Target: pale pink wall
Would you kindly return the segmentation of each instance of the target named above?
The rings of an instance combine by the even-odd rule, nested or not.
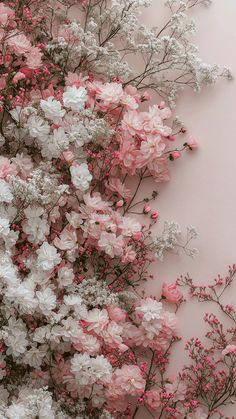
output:
[[[236,262],[236,136],[235,132],[236,110],[236,82],[221,81],[215,88],[209,88],[199,95],[188,91],[183,95],[175,112],[186,122],[190,134],[196,138],[200,144],[200,149],[189,157],[175,162],[171,181],[159,190],[161,194],[156,202],[156,208],[160,211],[161,221],[168,220],[177,220],[184,228],[188,223],[196,226],[200,234],[196,244],[200,252],[199,256],[193,260],[184,255],[180,256],[170,255],[162,263],[158,263],[152,268],[156,279],[151,283],[147,284],[146,289],[154,295],[159,295],[160,285],[163,280],[172,282],[181,274],[190,273],[199,284],[209,281],[219,272],[226,273],[227,265]],[[209,8],[201,8],[194,13],[198,27],[198,32],[195,38],[195,42],[199,47],[201,55],[207,62],[231,66],[236,78],[236,0],[214,0],[214,4]],[[183,336],[187,338],[196,334],[200,335],[204,333],[202,314],[211,308],[190,302],[181,310],[179,327]],[[154,0],[152,8],[143,14],[143,20],[151,25],[157,25],[163,12],[163,0]],[[184,355],[183,344],[179,344],[177,353],[174,357],[172,371],[176,372],[185,359]],[[234,303],[236,294],[236,286],[228,296],[228,301]],[[226,414],[231,415],[236,414],[236,407],[232,406],[226,410]],[[143,412],[138,418],[146,419]]]

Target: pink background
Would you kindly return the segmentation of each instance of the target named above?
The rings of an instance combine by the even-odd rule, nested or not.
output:
[[[235,252],[236,244],[236,176],[235,172],[236,150],[235,126],[236,114],[236,83],[222,80],[213,88],[209,88],[198,94],[188,91],[183,94],[176,109],[176,114],[180,116],[188,128],[189,134],[197,139],[201,148],[196,152],[173,163],[172,177],[169,183],[157,188],[160,194],[155,204],[160,213],[160,222],[156,229],[161,228],[164,220],[176,220],[184,228],[189,224],[196,226],[200,236],[193,244],[199,249],[200,253],[194,260],[184,255],[168,255],[163,262],[157,263],[153,268],[155,279],[146,286],[147,292],[159,296],[162,281],[173,282],[179,275],[189,273],[199,283],[209,283],[218,273],[225,274],[228,265],[236,262]],[[200,55],[206,62],[230,66],[236,76],[236,0],[215,0],[210,8],[198,8],[193,14],[198,26],[198,31],[193,41],[199,46]],[[184,341],[194,335],[203,336],[205,328],[202,319],[203,313],[210,310],[209,306],[190,301],[180,311],[179,331],[185,339],[178,345],[171,370],[174,374],[186,359],[184,348]],[[144,12],[142,18],[145,23],[157,26],[162,19],[163,13],[163,0],[154,0],[152,7]],[[235,299],[236,285],[227,296],[229,303],[233,303]],[[232,415],[236,413],[236,405],[225,408],[225,414]],[[138,417],[144,419],[145,415],[141,413]],[[150,185],[150,192],[154,186]]]

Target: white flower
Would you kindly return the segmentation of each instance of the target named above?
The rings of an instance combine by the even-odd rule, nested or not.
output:
[[[57,278],[59,288],[63,288],[64,287],[72,284],[74,279],[74,274],[73,269],[65,267],[62,267],[58,272],[58,280]]]
[[[1,367],[0,372],[0,380],[1,380],[6,376],[7,372],[5,368],[6,366],[5,355],[0,354],[0,363]],[[0,389],[0,401],[1,399],[1,387]]]
[[[57,249],[52,245],[50,245],[46,242],[44,242],[37,251],[38,257],[38,267],[44,270],[45,271],[49,271],[51,270],[57,265],[61,262],[61,258],[59,254],[57,253]]]
[[[104,384],[110,382],[112,373],[112,367],[108,360],[102,355],[98,355],[96,358],[92,358],[91,367],[91,372],[96,378],[96,382],[97,380],[100,382]]]
[[[22,223],[23,230],[28,236],[28,240],[32,243],[38,244],[39,243],[44,241],[46,236],[48,235],[50,231],[49,226],[47,222],[48,221],[43,218],[39,218],[33,217],[35,218],[30,218]]]
[[[38,300],[39,307],[43,314],[48,315],[52,309],[53,310],[56,306],[56,296],[53,291],[49,288],[46,288],[45,290],[39,291],[36,292],[36,296]]]
[[[31,115],[28,120],[26,126],[28,129],[31,137],[36,138],[41,140],[45,140],[47,137],[50,131],[50,127],[47,121],[44,120],[38,116],[34,115]]]
[[[158,320],[162,318],[162,303],[157,301],[152,298],[148,298],[141,300],[141,305],[137,307],[136,307],[135,311],[143,315],[143,320],[148,321],[156,319],[158,319]]]
[[[97,96],[104,104],[108,104],[113,103],[115,104],[120,102],[123,96],[123,90],[122,85],[121,83],[111,82],[112,83],[107,83],[101,87],[101,91]]]
[[[23,361],[27,364],[31,366],[31,367],[38,368],[41,366],[43,359],[45,356],[47,352],[45,346],[44,347],[43,345],[38,348],[33,347],[29,350],[28,350],[24,356]]]
[[[29,412],[27,410],[23,402],[21,403],[14,403],[7,409],[6,414],[7,415],[6,418],[13,419],[25,419],[28,415]]]
[[[69,142],[68,135],[67,135],[62,127],[57,128],[59,129],[54,129],[52,134],[48,136],[48,137],[47,141],[42,144],[42,148],[41,152],[43,157],[45,157],[49,160],[53,158],[58,158],[62,152],[68,148]]]
[[[71,294],[73,295],[64,296],[64,303],[68,306],[77,306],[82,304],[82,300],[80,296],[79,295]]]
[[[13,200],[13,196],[8,185],[8,183],[1,179],[0,180],[0,202],[4,202],[9,203]]]
[[[96,382],[105,383],[109,383],[111,379],[112,373],[112,367],[108,360],[102,355],[98,355],[96,358],[92,358],[87,354],[75,354],[71,362],[71,370],[75,375],[77,381],[82,385],[94,384]]]
[[[85,88],[81,86],[78,89],[74,86],[70,87],[69,85],[63,95],[63,102],[65,106],[65,107],[70,108],[74,111],[79,111],[84,108],[84,106],[87,100],[87,92]]]
[[[10,300],[14,302],[15,305],[19,305],[19,306],[24,313],[33,313],[37,306],[37,301],[34,297],[34,286],[28,281],[28,283],[27,281],[11,286],[9,286],[5,293],[5,294]]]
[[[87,385],[91,383],[92,378],[90,372],[91,359],[89,355],[85,353],[86,354],[75,354],[71,361],[71,370],[75,375],[81,385]]]
[[[7,352],[8,355],[11,354],[15,357],[17,357],[25,352],[27,349],[28,342],[26,338],[27,338],[27,334],[26,329],[24,324],[21,320],[17,320],[17,321],[13,318],[11,317],[8,322],[8,326],[3,328],[7,331],[6,337],[4,337],[4,340],[7,347],[8,347]]]
[[[56,100],[51,96],[46,100],[41,100],[40,102],[40,106],[42,110],[43,110],[46,117],[51,120],[55,123],[59,122],[64,115],[65,115],[65,111],[62,107],[60,102]]]
[[[123,217],[121,222],[119,225],[119,226],[122,230],[122,234],[129,237],[136,233],[141,231],[141,224],[133,218],[129,217]]]
[[[83,163],[80,165],[71,166],[70,169],[71,174],[72,182],[76,188],[77,188],[82,192],[87,190],[92,179],[92,176],[88,169],[88,167],[87,163]]]
[[[4,237],[4,236],[6,237],[10,232],[10,227],[9,220],[4,218],[0,218],[0,236]]]
[[[24,115],[23,108],[21,106],[17,106],[8,113],[10,113],[12,118],[17,122],[20,122],[22,118]]]
[[[208,415],[201,409],[203,408],[197,408],[197,410],[193,413],[188,414],[188,419],[207,419]]]
[[[49,340],[51,335],[51,326],[49,325],[45,326],[43,326],[36,328],[34,333],[33,340],[34,341],[39,343],[43,343],[46,341],[44,340]]]
[[[0,385],[0,398],[1,402],[7,402],[9,395],[8,391],[4,388],[4,385]]]
[[[13,285],[19,282],[18,278],[17,277],[17,272],[16,268],[13,264],[11,260],[7,258],[0,258],[0,279],[2,279],[10,285]]]
[[[24,211],[25,215],[28,219],[35,218],[37,218],[44,214],[44,208],[37,206],[28,206]]]

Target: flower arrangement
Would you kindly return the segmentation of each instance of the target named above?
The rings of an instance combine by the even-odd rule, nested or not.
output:
[[[1,88],[0,105],[0,269],[1,289],[0,320],[0,419],[19,419],[88,419],[135,418],[143,408],[150,417],[201,419],[210,417],[217,412],[223,418],[220,407],[232,401],[235,394],[235,309],[221,302],[222,293],[231,283],[235,274],[235,266],[225,279],[219,278],[211,287],[196,287],[188,276],[171,285],[164,284],[160,299],[144,295],[140,285],[150,277],[148,267],[155,258],[162,259],[166,252],[181,248],[192,257],[198,252],[190,243],[198,234],[193,226],[188,226],[186,239],[182,238],[180,226],[172,221],[165,222],[162,234],[154,237],[151,230],[159,217],[152,203],[159,196],[155,189],[150,196],[140,197],[140,188],[149,177],[155,184],[169,180],[169,168],[183,153],[192,151],[198,146],[195,140],[186,138],[186,129],[178,118],[173,118],[171,111],[181,90],[186,86],[199,90],[206,84],[213,84],[220,75],[231,78],[230,71],[203,63],[190,39],[195,27],[187,12],[197,5],[208,4],[210,0],[167,0],[166,5],[170,11],[170,18],[162,28],[147,29],[138,18],[139,8],[150,4],[145,0],[96,0],[14,0],[0,2],[0,84]],[[207,336],[213,345],[206,349],[199,340],[191,340],[187,345],[192,365],[184,367],[177,378],[169,377],[170,350],[179,339],[176,327],[176,312],[184,301],[181,285],[189,286],[193,299],[215,302],[234,325],[225,331],[216,316],[208,315],[205,319],[211,329]],[[143,67],[138,74],[128,64],[129,58],[138,53],[142,59]],[[161,97],[159,104],[150,105],[151,89]],[[183,145],[178,145],[181,136]]]

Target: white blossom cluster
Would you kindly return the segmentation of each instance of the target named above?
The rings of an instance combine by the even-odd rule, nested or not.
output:
[[[37,203],[41,205],[47,205],[51,203],[56,202],[59,198],[67,189],[67,185],[59,185],[57,177],[52,173],[51,173],[48,165],[44,166],[44,165],[32,171],[32,176],[28,180],[24,180],[18,177],[13,175],[9,176],[9,188],[11,193],[14,197],[22,200],[26,204],[24,205]],[[5,197],[5,202],[7,202]]]
[[[111,292],[108,287],[106,282],[99,280],[95,277],[82,281],[82,283],[77,285],[77,291],[79,295],[87,306],[95,307],[99,306],[110,305],[114,305],[118,304],[118,298],[117,294]]]
[[[190,241],[195,239],[199,236],[194,226],[187,226],[187,235],[185,243],[181,243],[181,229],[179,224],[173,221],[166,221],[164,224],[164,228],[162,234],[159,236],[154,238],[153,241],[152,247],[155,253],[155,257],[163,261],[164,253],[169,251],[178,250],[178,248],[182,248],[186,254],[192,257],[196,256],[198,254],[198,250],[195,248],[191,248],[187,245],[191,242]]]
[[[73,48],[68,40],[59,35],[57,39],[53,39],[47,46],[47,50],[57,65],[66,60],[67,71],[83,70],[84,63],[94,72],[107,78],[118,77],[127,84],[132,84],[139,89],[151,88],[168,101],[171,107],[175,106],[176,100],[181,90],[186,86],[190,87],[197,91],[204,85],[214,84],[219,76],[232,78],[230,70],[226,69],[221,70],[218,66],[204,63],[199,56],[196,46],[191,43],[190,39],[195,30],[195,22],[187,16],[189,10],[198,5],[209,5],[212,0],[168,0],[164,3],[169,8],[170,14],[163,27],[155,27],[150,29],[143,24],[138,16],[141,7],[146,7],[150,6],[150,1],[113,0],[109,6],[98,2],[85,12],[86,25],[76,20],[62,28],[61,32],[66,31],[74,35],[72,36],[80,42],[73,41]],[[138,65],[138,72],[129,66],[127,58],[135,55],[136,53],[141,54],[143,65]]]

